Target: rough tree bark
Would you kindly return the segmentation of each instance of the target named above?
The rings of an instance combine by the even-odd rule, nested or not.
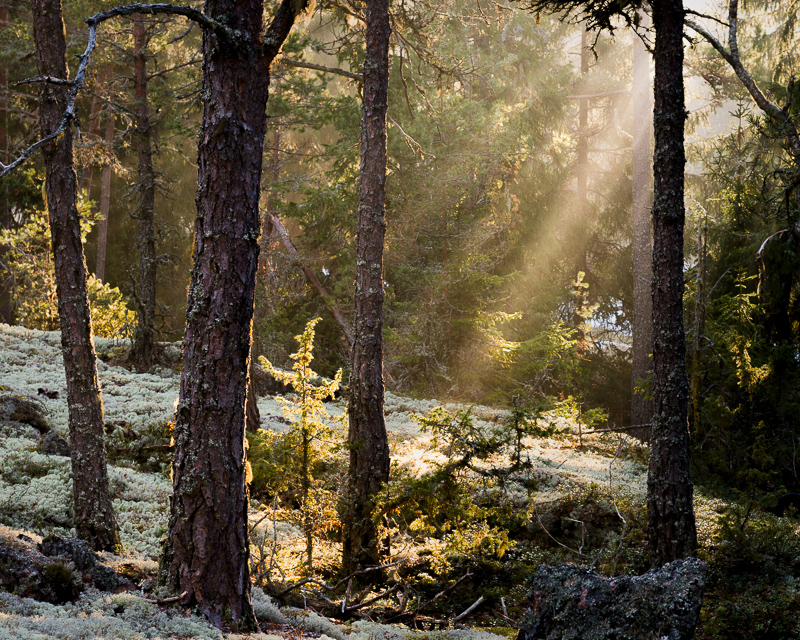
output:
[[[651,290],[652,268],[652,246],[650,217],[652,169],[651,133],[652,103],[652,84],[650,78],[650,57],[641,38],[634,36],[632,92],[634,119],[633,128],[632,169],[633,233],[632,242],[633,264],[633,307],[632,386],[631,425],[650,425],[652,418],[652,400],[635,390],[639,380],[647,377],[651,370],[652,336],[652,299]],[[645,441],[650,439],[650,427],[634,433]],[[640,10],[640,24],[644,29],[650,24],[648,15]]]
[[[386,550],[380,542],[372,517],[371,500],[389,478],[389,453],[385,426],[382,335],[383,317],[383,255],[385,228],[386,120],[388,96],[388,51],[390,32],[388,0],[366,0],[366,54],[365,58],[361,137],[360,189],[358,213],[357,266],[355,294],[354,344],[352,354],[351,394],[349,404],[349,427],[348,442],[350,449],[349,479],[343,525],[343,572],[350,573],[367,566],[380,564],[381,556]]]
[[[136,98],[136,143],[138,159],[139,191],[139,202],[136,216],[139,223],[139,283],[137,299],[138,324],[129,359],[139,371],[148,370],[153,364],[155,337],[156,275],[156,254],[154,221],[155,199],[155,179],[152,148],[152,124],[150,119],[147,88],[148,81],[146,65],[147,57],[146,49],[148,40],[144,18],[140,13],[133,16],[134,28],[134,82]]]
[[[652,564],[659,566],[696,553],[697,540],[692,499],[693,490],[690,474],[689,438],[687,421],[688,387],[686,372],[686,347],[683,323],[683,289],[684,173],[685,164],[684,137],[685,118],[683,72],[683,25],[684,11],[682,0],[662,0],[653,4],[653,16],[656,35],[655,45],[654,124],[655,135],[653,227],[653,412],[652,437],[648,481],[648,537]]]
[[[162,577],[177,593],[184,593],[182,603],[197,606],[214,624],[230,617],[242,630],[256,627],[250,596],[249,551],[247,519],[248,497],[245,474],[245,402],[250,354],[255,277],[258,253],[260,177],[270,66],[306,2],[283,0],[262,40],[263,3],[259,0],[206,0],[204,14],[223,23],[236,34],[233,41],[220,30],[204,32],[203,94],[204,106],[198,149],[199,166],[194,264],[189,292],[184,347],[184,364],[174,430],[173,490],[167,543],[162,560]]]
[[[79,218],[76,202],[77,181],[73,163],[72,133],[68,128],[61,138],[44,146],[48,211],[52,241],[62,341],[62,351],[66,375],[72,466],[74,523],[78,537],[87,541],[97,550],[115,550],[120,544],[119,531],[113,512],[109,491],[104,444],[103,410],[98,383],[95,354],[91,338],[90,316],[86,288],[86,268],[80,235]],[[31,5],[39,76],[68,79],[65,33],[59,0],[32,0]],[[66,107],[66,87],[43,82],[40,94],[39,113],[41,128],[45,136],[58,129]]]

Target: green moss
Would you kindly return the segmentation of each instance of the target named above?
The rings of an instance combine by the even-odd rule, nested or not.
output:
[[[57,602],[66,602],[73,599],[76,594],[76,590],[73,584],[73,572],[66,564],[56,561],[46,566],[43,571],[44,582],[49,586],[52,591]]]

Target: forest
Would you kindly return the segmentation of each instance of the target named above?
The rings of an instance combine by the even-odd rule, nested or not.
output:
[[[800,415],[800,114],[798,5],[787,0],[372,0],[208,0],[182,5],[0,0],[0,577],[0,636],[22,640],[156,638],[384,640],[800,639],[800,481],[796,464]]]

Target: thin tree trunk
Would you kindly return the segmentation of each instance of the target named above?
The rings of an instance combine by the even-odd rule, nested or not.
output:
[[[95,550],[116,550],[121,543],[110,497],[104,443],[103,411],[97,375],[95,352],[92,344],[90,317],[86,287],[86,268],[81,241],[79,216],[76,204],[77,182],[74,168],[71,130],[67,128],[62,139],[44,146],[48,210],[51,233],[62,340],[62,353],[66,375],[72,464],[74,524],[78,537],[88,541]],[[34,35],[39,75],[67,79],[65,34],[60,2],[56,0],[31,0]],[[58,128],[66,107],[66,90],[63,86],[41,84],[39,115],[43,134],[47,135]]]
[[[256,374],[257,358],[261,354],[254,326],[252,340],[245,408],[246,419],[245,417],[246,431],[252,433],[257,433],[261,426],[261,417],[257,402],[258,398],[256,386]],[[261,221],[261,235],[259,247],[258,267],[256,275],[257,285],[260,278],[265,285],[267,268],[266,261],[267,251],[273,232],[272,213],[276,208],[272,196],[272,192],[268,190],[266,200],[266,211]],[[279,123],[276,121],[271,123],[273,127],[273,139],[272,160],[270,172],[272,181],[278,180],[279,170],[279,157],[281,136]],[[275,91],[275,98],[280,94],[280,84]]]
[[[251,356],[248,371],[248,379],[246,395],[245,420],[246,431],[253,433],[258,432],[261,426],[261,420],[260,411],[257,404],[257,398],[256,381],[255,340],[251,345]]]
[[[100,127],[100,113],[103,102],[100,93],[108,79],[108,67],[104,67],[95,75],[94,88],[94,93],[90,113],[89,125],[87,139],[90,143],[94,145],[99,135]],[[89,194],[91,190],[94,170],[94,162],[89,162],[83,169],[81,173],[80,186],[81,191]]]
[[[653,367],[654,371],[652,440],[648,480],[648,538],[652,562],[656,567],[694,554],[698,548],[692,499],[693,489],[690,474],[690,457],[687,419],[688,385],[686,374],[686,347],[683,323],[683,289],[684,173],[685,162],[684,141],[685,112],[683,77],[683,0],[661,0],[652,6],[656,34],[655,51],[655,93],[654,125],[655,133],[653,231]]]
[[[98,280],[105,283],[105,270],[108,229],[108,220],[110,207],[112,168],[109,161],[103,167],[101,183],[101,190],[100,211],[101,215],[98,227],[97,253],[95,271],[95,275]],[[115,116],[110,107],[110,103],[113,97],[113,88],[109,85],[108,95],[109,107],[105,136],[106,145],[109,153],[113,153],[113,148],[115,125]]]
[[[12,324],[14,320],[15,310],[14,279],[10,272],[5,269],[4,264],[11,249],[7,245],[0,244],[0,322]],[[5,65],[0,64],[0,158],[4,164],[8,164],[8,74]],[[2,193],[0,197],[0,229],[9,229],[12,224],[10,211],[9,188],[9,180],[4,180],[0,186]],[[7,6],[0,6],[0,30],[9,26],[9,12]]]
[[[8,164],[8,109],[9,105],[8,96],[8,70],[5,64],[0,64],[0,154],[3,164]],[[11,227],[10,206],[7,179],[3,184],[2,200],[0,200],[0,229],[7,229]],[[0,30],[9,27],[9,11],[7,6],[0,6]]]
[[[702,347],[705,325],[705,282],[707,242],[707,219],[699,225],[698,234],[698,256],[694,327],[692,347],[692,369],[691,386],[693,419],[692,423],[695,435],[699,435],[701,430],[700,393],[700,355]]]
[[[260,178],[270,66],[305,2],[283,0],[262,42],[263,4],[256,0],[206,0],[204,12],[242,34],[236,43],[205,31],[203,78],[204,109],[198,148],[198,188],[194,264],[189,292],[184,347],[184,364],[174,430],[173,487],[167,541],[162,559],[162,576],[187,605],[196,605],[215,625],[230,617],[242,631],[257,627],[250,596],[245,437],[245,403],[251,342],[251,330],[258,251]]]
[[[589,157],[589,133],[588,128],[589,102],[588,98],[580,98],[579,103],[579,128],[577,146],[576,206],[574,211],[575,221],[571,233],[574,242],[575,256],[574,274],[579,285],[574,294],[573,322],[576,332],[577,347],[582,352],[588,348],[585,332],[584,306],[583,283],[587,271],[586,242],[589,209],[588,192]],[[589,73],[591,51],[588,44],[587,31],[583,29],[581,35],[581,75],[584,81]],[[584,273],[579,282],[578,278],[580,273]]]
[[[383,254],[385,230],[386,130],[386,118],[388,95],[388,52],[390,29],[387,0],[366,0],[366,54],[365,58],[361,138],[360,189],[358,213],[357,265],[355,296],[354,344],[352,356],[351,393],[349,404],[349,435],[350,459],[346,509],[343,521],[343,572],[350,573],[366,566],[380,564],[381,556],[388,551],[381,543],[372,516],[371,500],[389,479],[389,453],[385,426],[382,335],[384,290],[383,285]]]
[[[652,369],[650,356],[652,352],[652,245],[650,211],[652,192],[651,186],[652,178],[651,124],[652,114],[652,85],[650,77],[650,56],[640,38],[634,35],[632,93],[634,120],[633,124],[632,175],[633,229],[632,243],[633,265],[633,324],[631,425],[650,425],[652,418],[652,400],[636,390],[640,380],[647,378]],[[650,438],[650,427],[632,433],[647,442]],[[649,16],[640,10],[642,28],[649,26]]]
[[[134,17],[134,80],[137,109],[136,138],[138,161],[139,185],[139,204],[138,208],[140,269],[139,286],[137,303],[138,323],[134,342],[131,351],[130,359],[139,371],[147,370],[153,365],[154,349],[156,289],[156,254],[154,220],[155,196],[155,179],[151,144],[152,128],[150,119],[147,90],[146,49],[148,39],[143,16],[137,13]]]

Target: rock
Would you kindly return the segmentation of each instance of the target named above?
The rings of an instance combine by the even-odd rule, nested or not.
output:
[[[800,493],[786,493],[779,499],[773,513],[779,517],[783,517],[790,508],[794,509],[795,516],[800,512]]]
[[[0,588],[19,595],[54,604],[60,604],[76,599],[82,589],[81,581],[63,561],[55,561],[45,557],[34,548],[24,543],[14,544],[6,540],[0,540]]]
[[[51,427],[45,417],[45,407],[40,401],[12,394],[0,394],[0,420],[5,419],[28,424],[37,429],[40,433],[44,434],[51,431]]]
[[[59,436],[53,431],[51,431],[40,438],[37,444],[36,449],[40,454],[64,456],[69,457],[71,454],[71,450],[67,441]]]
[[[523,618],[516,640],[693,640],[702,601],[707,565],[696,557],[674,562],[640,576],[624,576],[606,578],[587,568],[573,565],[540,566],[533,579],[529,610]]]
[[[64,538],[54,535],[49,535],[43,539],[38,546],[38,550],[44,555],[50,557],[62,557],[73,562],[77,570],[83,572],[93,568],[97,563],[97,559],[96,555],[87,542],[74,538]]]
[[[42,554],[49,557],[60,557],[72,562],[77,570],[83,574],[85,581],[90,581],[94,587],[101,591],[111,591],[120,586],[131,584],[129,580],[112,569],[100,563],[96,554],[86,542],[75,538],[63,538],[53,535],[45,537],[38,547]]]

